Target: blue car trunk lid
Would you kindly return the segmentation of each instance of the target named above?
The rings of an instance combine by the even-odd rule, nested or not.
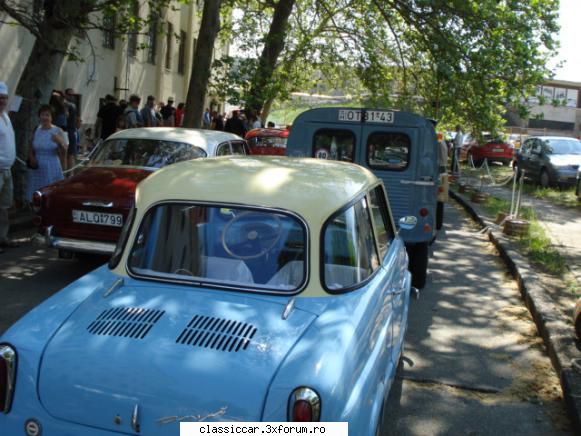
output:
[[[43,356],[39,379],[39,396],[46,410],[56,418],[103,429],[132,433],[131,418],[136,413],[142,434],[167,434],[177,431],[179,420],[193,420],[208,416],[210,420],[238,420],[259,421],[270,382],[287,353],[314,319],[314,315],[296,308],[285,321],[281,316],[288,298],[251,295],[239,293],[172,286],[163,290],[154,286],[132,287],[126,285],[107,298],[95,294],[85,301],[48,343]]]

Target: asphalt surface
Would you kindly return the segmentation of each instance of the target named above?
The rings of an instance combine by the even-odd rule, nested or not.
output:
[[[528,311],[520,299],[516,285],[509,277],[490,243],[478,231],[458,208],[448,205],[446,209],[445,226],[433,247],[428,284],[417,301],[412,301],[403,362],[385,408],[386,435],[549,435],[572,434],[571,425],[566,415],[559,383]]]
[[[527,310],[521,301],[515,284],[507,276],[504,267],[488,242],[478,234],[468,218],[452,205],[446,207],[446,224],[433,248],[427,285],[418,301],[412,301],[403,364],[391,390],[385,409],[385,435],[550,435],[571,434],[571,427],[563,406],[559,384]],[[104,259],[80,260],[59,260],[55,252],[38,248],[24,242],[29,233],[16,234],[24,241],[23,246],[0,253],[0,334],[29,310],[68,284],[101,264]]]

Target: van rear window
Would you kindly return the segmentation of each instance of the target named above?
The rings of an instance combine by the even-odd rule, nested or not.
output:
[[[410,156],[411,140],[409,136],[403,133],[393,132],[376,132],[368,135],[367,146],[367,157],[368,165],[372,168],[391,170],[403,170],[408,167]]]
[[[355,144],[355,135],[350,130],[328,129],[324,129],[316,132],[313,141],[313,156],[320,159],[346,161],[349,162],[354,162]]]

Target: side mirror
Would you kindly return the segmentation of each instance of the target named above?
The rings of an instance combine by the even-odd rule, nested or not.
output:
[[[406,217],[402,217],[399,221],[399,226],[400,230],[413,230],[417,224],[417,217],[413,216],[404,216]]]

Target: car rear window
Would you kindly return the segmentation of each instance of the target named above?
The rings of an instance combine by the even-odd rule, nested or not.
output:
[[[325,225],[323,235],[323,283],[330,292],[350,289],[367,280],[379,266],[379,260],[374,240],[368,206],[366,199],[362,198],[346,210],[336,213]]]
[[[129,272],[137,276],[203,286],[232,287],[261,292],[293,293],[301,288],[306,280],[306,227],[296,216],[276,211],[181,203],[168,203],[155,206],[146,213],[142,221],[128,259]]]
[[[268,136],[257,136],[252,138],[248,142],[251,147],[269,147],[282,148],[286,148],[288,138],[284,137]]]
[[[388,170],[404,170],[408,166],[410,158],[411,140],[407,134],[396,132],[374,132],[369,135],[367,141],[367,155],[368,165],[372,168]]]
[[[91,159],[90,165],[118,165],[150,167],[159,168],[176,162],[198,158],[202,157],[206,157],[206,151],[187,143],[149,139],[112,139],[101,144]]]
[[[353,162],[355,153],[355,135],[350,130],[330,129],[324,129],[316,132],[313,139],[313,156],[320,159],[335,160]]]

